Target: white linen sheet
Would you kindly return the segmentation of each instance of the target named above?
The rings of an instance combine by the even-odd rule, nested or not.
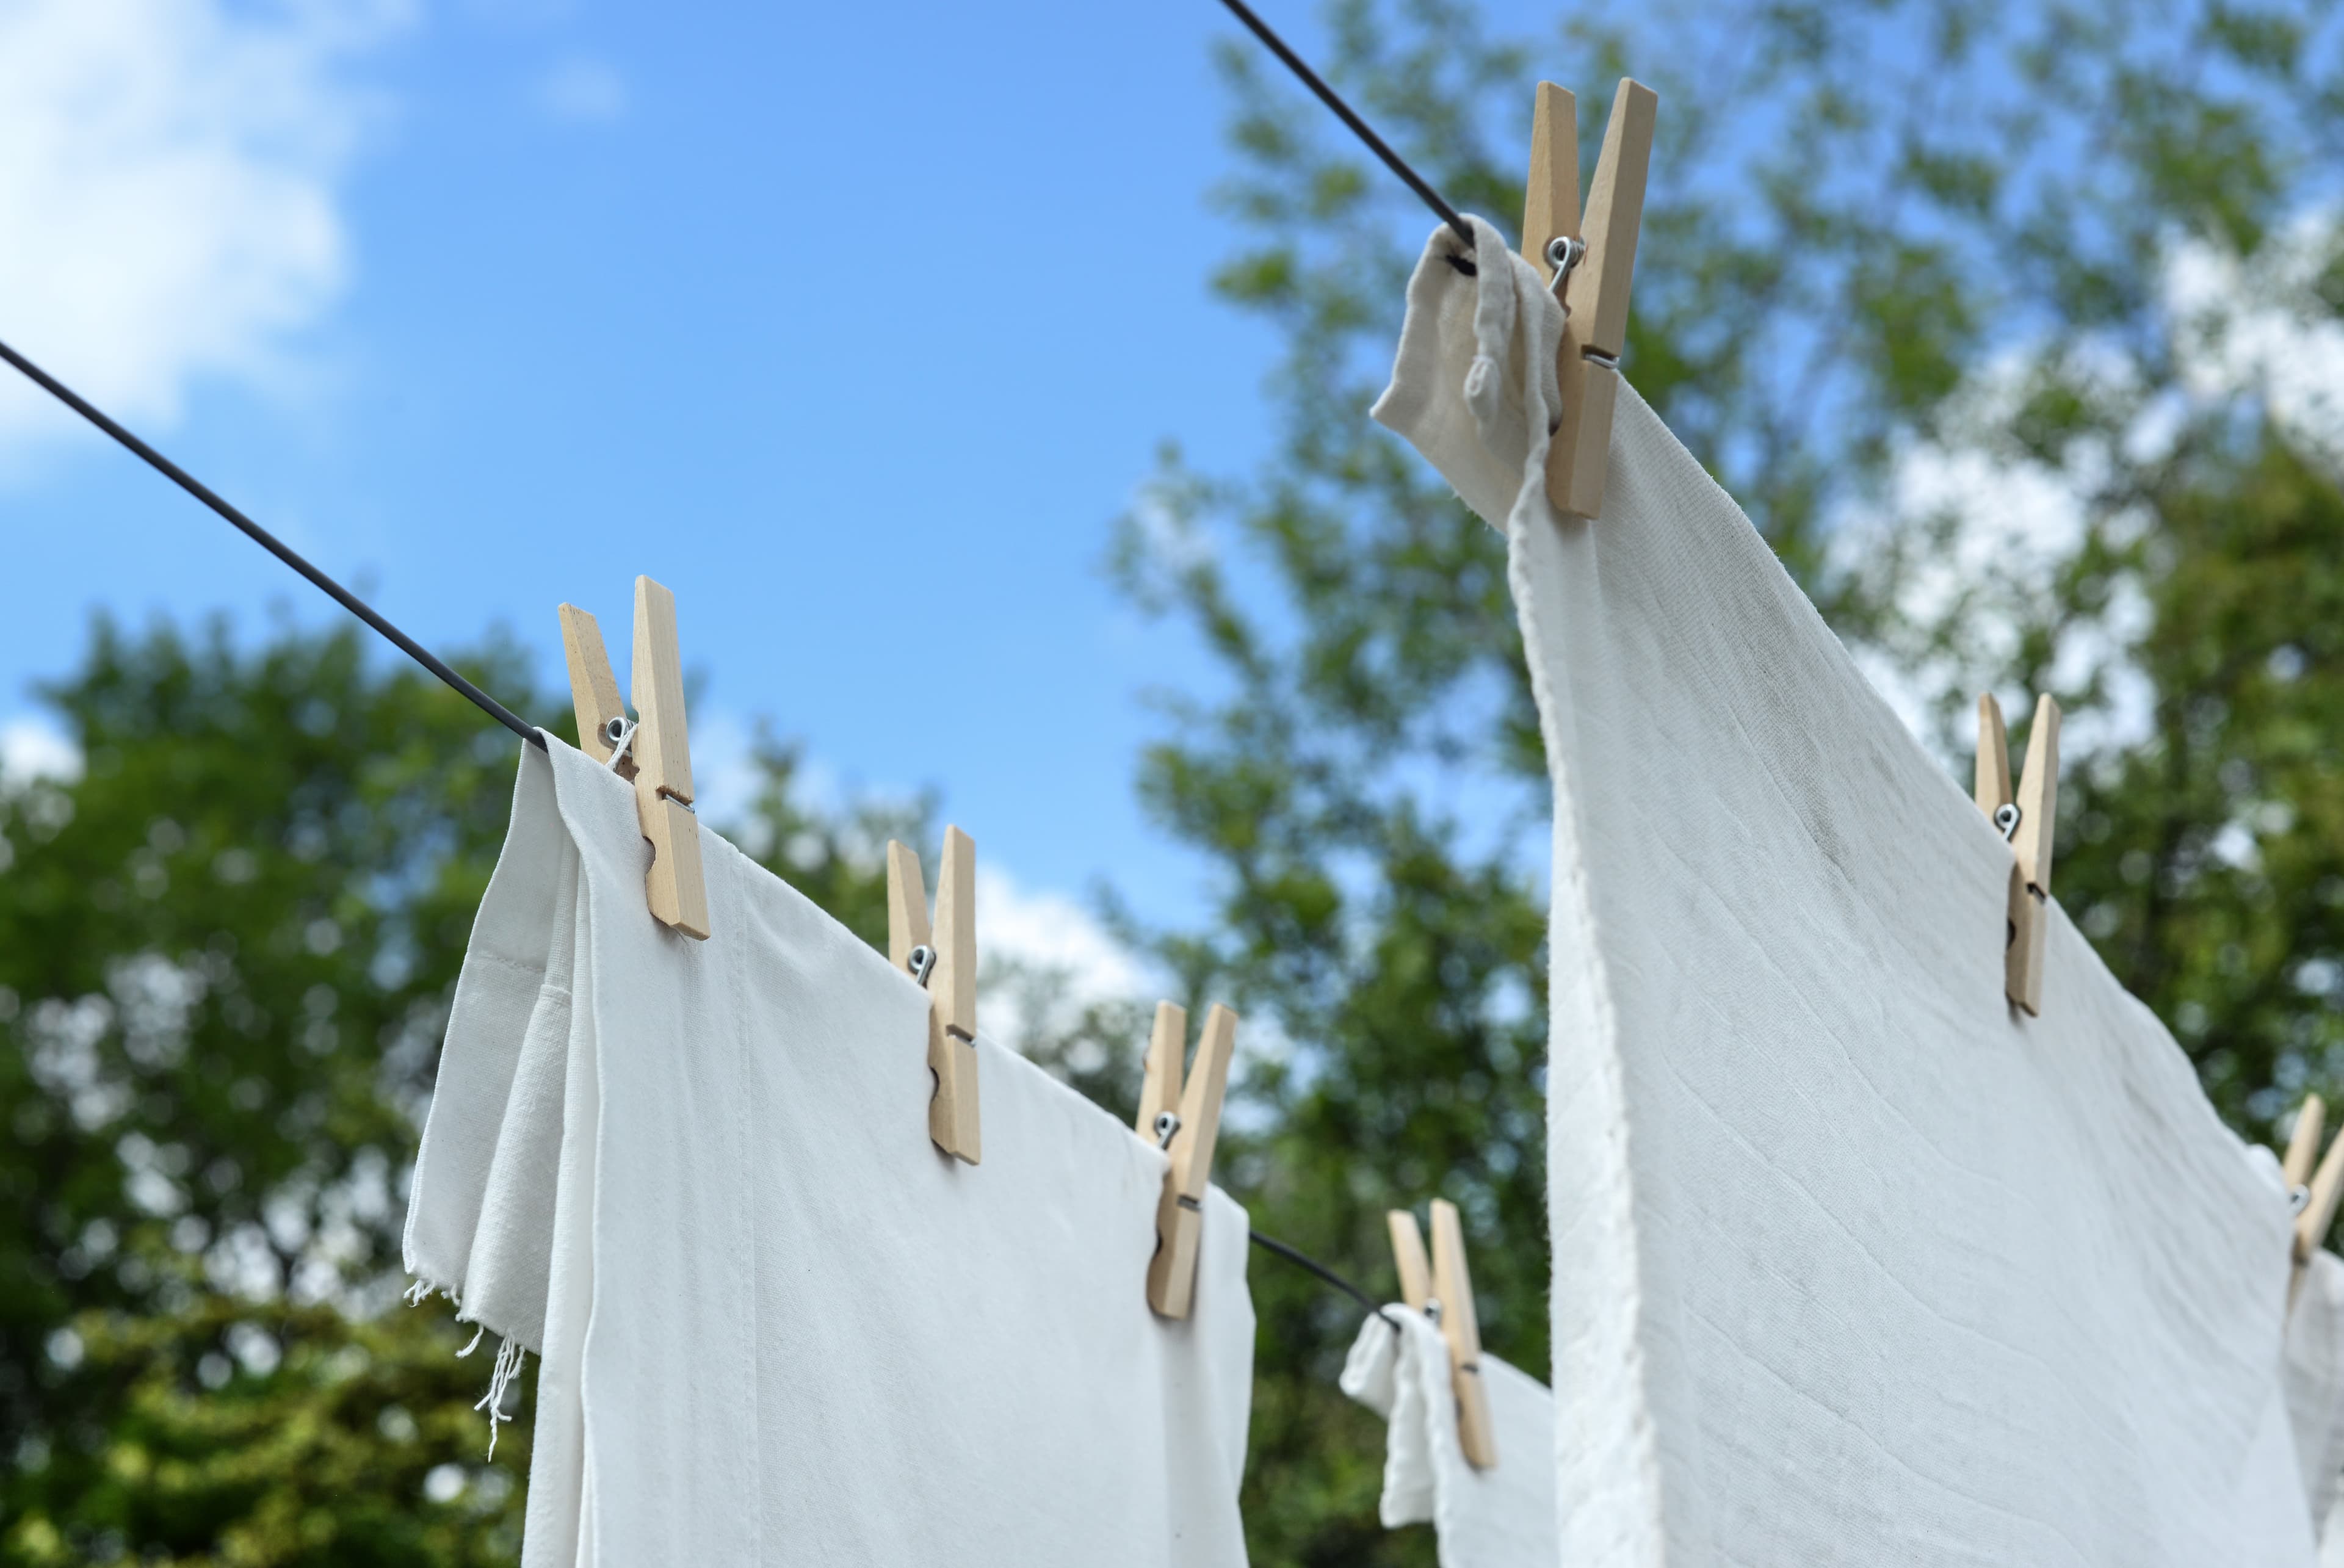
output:
[[[2003,995],[2008,845],[1873,690],[1744,516],[1630,387],[1621,390],[1601,520],[1558,520],[1542,483],[1560,312],[1535,272],[1480,225],[1475,280],[1446,266],[1438,232],[1412,279],[1394,380],[1375,415],[1409,439],[1504,535],[1553,787],[1549,1176],[1561,1559],[1571,1564],[2170,1564],[2309,1563],[2313,1548],[2278,1377],[2288,1269],[2288,1206],[2214,1114],[2181,1051],[2055,906],[2041,1017],[2017,1013]]]
[[[1553,1468],[1554,1400],[1540,1381],[1484,1351],[1480,1361],[1498,1462],[1489,1470],[1476,1470],[1464,1457],[1446,1340],[1429,1318],[1397,1304],[1365,1320],[1339,1378],[1342,1391],[1387,1419],[1387,1454],[1379,1519],[1388,1529],[1429,1522],[1434,1526],[1439,1568],[1549,1568],[1559,1563]]]
[[[713,935],[695,943],[656,925],[644,905],[645,856],[630,785],[558,741],[523,750],[510,837],[475,926],[416,1172],[406,1243],[409,1271],[460,1298],[461,1315],[541,1353],[524,1545],[525,1563],[1243,1564],[1237,1501],[1247,1444],[1253,1335],[1244,1212],[1216,1189],[1208,1194],[1195,1308],[1186,1322],[1157,1319],[1144,1299],[1165,1156],[1031,1064],[980,1038],[984,1162],[969,1168],[939,1154],[927,1138],[926,993],[836,923],[711,832],[702,835]]]

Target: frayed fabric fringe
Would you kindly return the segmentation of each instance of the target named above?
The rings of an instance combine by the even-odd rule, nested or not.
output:
[[[486,1411],[490,1423],[488,1460],[492,1461],[500,1425],[513,1419],[504,1411],[505,1394],[520,1372],[527,1351],[517,1341],[502,1340],[492,1370],[490,1390],[473,1408]]]

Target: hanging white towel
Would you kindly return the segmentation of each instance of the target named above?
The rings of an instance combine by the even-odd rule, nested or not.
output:
[[[1394,384],[1377,409],[1502,531],[1554,791],[1549,1171],[1561,1558],[1571,1563],[2188,1564],[2309,1562],[2312,1547],[2278,1381],[2288,1216],[2276,1188],[2249,1168],[2164,1027],[2119,986],[2055,905],[2041,1017],[2016,1014],[2003,995],[2008,845],[1880,700],[1743,514],[1631,389],[1620,393],[1601,520],[1558,521],[1543,493],[1557,309],[1531,269],[1480,228],[1478,286],[1445,265],[1437,236],[1413,277]]]
[[[1028,1062],[980,1039],[985,1162],[967,1168],[940,1155],[927,1139],[926,992],[798,895],[712,834],[702,834],[713,936],[692,943],[653,923],[644,905],[645,846],[628,784],[560,743],[523,750],[511,828],[471,938],[416,1174],[406,1242],[409,1271],[460,1296],[462,1315],[541,1353],[524,1548],[525,1563],[1242,1564],[1238,1501],[1248,1433],[1253,1334],[1244,1212],[1217,1189],[1208,1194],[1193,1317],[1158,1320],[1144,1298],[1165,1156]]]
[[[1387,1529],[1430,1522],[1434,1527],[1440,1568],[1534,1568],[1559,1563],[1553,1482],[1554,1401],[1544,1384],[1484,1351],[1480,1361],[1499,1462],[1492,1470],[1476,1470],[1463,1456],[1446,1341],[1428,1318],[1399,1305],[1364,1322],[1339,1377],[1343,1392],[1387,1419],[1387,1455],[1379,1517]]]

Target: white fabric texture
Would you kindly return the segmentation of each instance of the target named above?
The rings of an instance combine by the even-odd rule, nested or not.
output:
[[[1478,286],[1443,263],[1437,234],[1413,278],[1394,385],[1376,409],[1502,531],[1553,784],[1549,1176],[1559,1502],[1563,1561],[1576,1564],[2305,1563],[2312,1541],[2278,1379],[2287,1280],[2288,1208],[2207,1103],[2181,1051],[2054,906],[2041,1017],[2017,1013],[2003,995],[2008,845],[1874,692],[1750,523],[1631,388],[1621,390],[1601,521],[1559,521],[1543,495],[1551,389],[1485,327],[1511,314],[1526,340],[1551,344],[1557,311],[1531,268],[1484,231]],[[1500,449],[1457,410],[1490,404],[1491,367],[1518,426]],[[1499,495],[1490,476],[1519,455],[1512,490]]]
[[[1430,1522],[1434,1527],[1440,1568],[1523,1568],[1557,1564],[1553,1398],[1545,1384],[1485,1351],[1480,1359],[1499,1462],[1491,1470],[1476,1470],[1463,1456],[1446,1342],[1430,1319],[1395,1305],[1364,1322],[1339,1377],[1341,1391],[1387,1420],[1387,1455],[1379,1517],[1387,1529]]]
[[[541,1352],[523,1555],[525,1563],[1243,1564],[1238,1503],[1249,1417],[1253,1334],[1244,1211],[1216,1189],[1208,1194],[1193,1317],[1158,1320],[1144,1297],[1165,1156],[1026,1060],[979,1039],[985,1161],[968,1168],[940,1155],[927,1139],[926,992],[793,891],[712,834],[702,833],[712,937],[692,943],[648,915],[632,787],[556,740],[546,754],[524,747],[511,826],[467,953],[416,1174],[406,1241],[409,1270],[459,1297],[461,1314]]]
[[[2313,1519],[2327,1522],[2344,1491],[2344,1260],[2324,1249],[2314,1252],[2288,1319],[2285,1340],[2284,1391],[2306,1501]],[[2340,1548],[2332,1527],[2322,1535],[2331,1556]]]

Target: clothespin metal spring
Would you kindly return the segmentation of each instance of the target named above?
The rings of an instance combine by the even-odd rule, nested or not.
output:
[[[1565,321],[1569,320],[1570,309],[1567,296],[1567,285],[1571,274],[1585,258],[1588,247],[1582,238],[1559,234],[1550,241],[1546,248],[1546,259],[1553,270],[1550,288],[1562,305]]]

